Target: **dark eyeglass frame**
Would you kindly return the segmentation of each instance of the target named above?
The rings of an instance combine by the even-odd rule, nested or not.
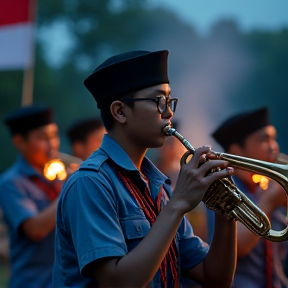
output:
[[[176,110],[178,99],[176,98],[168,98],[163,95],[164,96],[158,96],[151,98],[128,98],[118,99],[122,102],[126,102],[145,101],[152,101],[157,103],[157,108],[159,113],[162,114],[166,111],[167,111],[168,105],[169,105],[170,110],[174,113]],[[162,110],[159,106],[161,98],[162,99],[164,99],[165,97],[165,108],[163,109]]]

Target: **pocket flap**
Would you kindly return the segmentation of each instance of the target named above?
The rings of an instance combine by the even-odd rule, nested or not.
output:
[[[132,239],[142,238],[148,233],[150,229],[150,225],[149,221],[145,218],[141,219],[136,219],[122,220],[121,223],[125,238],[129,240]]]

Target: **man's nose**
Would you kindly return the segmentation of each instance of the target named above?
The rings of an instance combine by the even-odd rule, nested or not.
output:
[[[56,138],[49,138],[47,141],[47,142],[49,149],[56,150],[60,149],[59,148],[59,140]]]
[[[167,105],[167,109],[162,113],[162,119],[168,119],[172,118],[174,114],[171,109],[169,105]]]
[[[271,141],[270,144],[270,148],[271,152],[276,153],[280,152],[279,151],[279,146],[277,141]]]

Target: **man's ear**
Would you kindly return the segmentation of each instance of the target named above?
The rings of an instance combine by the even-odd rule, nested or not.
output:
[[[231,154],[239,155],[239,156],[243,155],[243,147],[240,145],[236,143],[232,143],[234,144],[231,144],[227,152]]]
[[[115,120],[121,123],[125,123],[126,121],[126,117],[124,113],[124,106],[123,102],[117,100],[113,102],[112,103],[110,106],[110,111]]]
[[[20,151],[23,151],[24,147],[25,147],[26,141],[22,135],[20,134],[16,134],[12,136],[12,142],[15,147]]]
[[[72,146],[73,154],[77,157],[82,158],[85,153],[85,148],[81,141],[75,141]]]

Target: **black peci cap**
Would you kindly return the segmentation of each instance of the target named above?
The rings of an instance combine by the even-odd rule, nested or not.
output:
[[[72,144],[76,141],[85,141],[85,140],[89,133],[93,131],[103,127],[103,124],[100,118],[96,117],[91,117],[89,118],[85,118],[78,120],[77,120],[71,124],[67,130],[67,136],[69,139]]]
[[[9,128],[12,135],[19,133],[26,133],[32,130],[45,125],[49,124],[54,123],[52,108],[38,105],[32,105],[30,106],[25,106],[17,109],[11,112],[3,118],[4,122]]]
[[[164,83],[170,83],[167,74],[167,65],[168,51],[166,50],[153,52],[147,51],[133,51],[114,56],[108,59],[98,66],[88,78],[83,83],[93,96],[97,103],[98,108],[101,109],[104,105],[109,104],[130,92],[140,90],[152,86]]]
[[[268,108],[264,107],[259,109],[251,111],[240,113],[231,117],[226,120],[217,128],[215,132],[212,133],[212,136],[226,151],[232,143],[241,143],[247,136],[260,129],[266,126],[271,125],[269,118]]]

